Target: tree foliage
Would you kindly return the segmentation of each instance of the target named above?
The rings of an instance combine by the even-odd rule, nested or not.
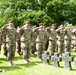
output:
[[[76,6],[76,0],[44,0],[46,1],[42,0],[0,0],[0,26],[1,28],[4,24],[8,23],[8,21],[12,19],[13,21],[14,19],[15,27],[19,26],[18,25],[22,26],[20,25],[24,25],[24,24],[27,20],[30,21],[32,26],[35,25],[39,26],[37,25],[41,22],[45,23],[43,24],[47,26],[48,26],[52,24],[52,23],[56,23],[57,25],[61,25],[60,24],[65,22],[66,21],[73,24],[74,25],[76,24],[75,20],[76,18],[75,13],[76,15],[76,8],[75,10]]]

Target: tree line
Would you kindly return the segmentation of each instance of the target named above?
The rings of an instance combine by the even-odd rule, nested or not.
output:
[[[15,25],[15,27],[24,25],[24,23],[28,20],[31,24],[31,26],[35,25],[39,26],[37,25],[41,22],[43,22],[45,26],[49,26],[53,23],[55,23],[58,27],[58,25],[63,24],[66,22],[72,23],[74,25],[76,24],[75,19],[76,21],[76,0],[0,0],[0,27],[1,27],[5,24],[7,24],[9,20],[13,20]]]

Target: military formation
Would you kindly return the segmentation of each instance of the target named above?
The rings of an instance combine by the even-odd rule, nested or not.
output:
[[[61,55],[62,57],[62,53],[66,52],[70,52],[71,48],[72,49],[76,52],[76,27],[72,28],[70,24],[67,25],[66,28],[61,24],[56,30],[56,24],[52,24],[50,27],[46,27],[42,24],[44,23],[39,23],[39,25],[37,28],[36,25],[32,27],[30,27],[30,22],[27,21],[22,27],[18,27],[16,28],[18,29],[14,28],[14,24],[13,21],[9,21],[8,24],[4,25],[0,30],[0,51],[1,49],[1,45],[3,45],[4,53],[4,54],[7,58],[8,62],[9,67],[10,66],[14,65],[14,61],[13,63],[14,59],[16,50],[18,54],[23,56],[24,62],[24,63],[28,63],[30,62],[29,58],[30,60],[30,54],[31,54],[35,55],[33,54],[37,53],[39,60],[40,61],[42,61],[42,56],[43,52],[49,50],[50,54],[53,55],[54,55],[54,52],[58,52],[60,57]]]

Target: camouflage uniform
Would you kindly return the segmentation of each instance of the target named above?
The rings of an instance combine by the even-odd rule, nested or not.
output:
[[[36,43],[37,33],[36,28],[32,30],[32,49],[31,53],[34,54],[36,51]]]
[[[21,44],[21,50],[23,53],[23,57],[25,61],[29,62],[29,60],[31,48],[32,35],[32,30],[30,28],[26,28],[24,25],[20,30],[20,32],[21,40],[20,38]]]
[[[72,44],[74,48],[75,53],[76,51],[76,29],[73,29],[72,32]]]
[[[19,32],[20,28],[18,28],[17,31],[17,36],[18,34],[17,39],[17,53],[20,55],[22,55],[21,47],[20,36]]]
[[[47,36],[44,30],[40,28],[39,27],[37,34],[36,44],[36,48],[38,52],[38,56],[41,60],[42,59],[42,55],[43,51],[47,50],[45,48],[45,37],[47,37]]]
[[[69,53],[71,46],[71,33],[70,29],[65,29],[64,40],[64,49],[66,53],[68,51]]]
[[[2,39],[2,31],[0,29],[0,51],[1,51]]]
[[[6,44],[6,49],[8,52],[7,57],[8,61],[12,64],[10,65],[13,65],[13,60],[15,55],[16,47],[16,29],[13,27],[8,26],[6,27],[7,26],[2,27],[2,31],[7,33],[3,36],[5,37],[6,34],[6,40],[4,41]]]
[[[3,43],[2,41],[3,45],[4,54],[7,58],[7,54],[8,52],[6,48],[6,31],[1,30],[2,32],[2,37]]]
[[[44,31],[46,36],[44,37],[45,41],[44,39],[45,48],[45,52],[46,51],[48,50],[49,42],[49,35],[47,31],[46,30]]]
[[[56,30],[57,34],[57,40],[58,48],[58,52],[61,56],[64,51],[64,30],[62,29],[58,29]]]
[[[50,29],[49,38],[49,50],[51,51],[51,55],[53,55],[55,51],[56,47],[56,31],[52,29]]]

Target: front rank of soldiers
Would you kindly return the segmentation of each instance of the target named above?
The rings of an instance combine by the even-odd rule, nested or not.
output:
[[[7,58],[8,62],[8,65],[11,66],[15,64],[13,63],[14,59],[16,50],[18,54],[23,56],[24,62],[25,63],[29,63],[30,61],[30,54],[33,54],[34,55],[36,51],[38,57],[41,62],[42,60],[42,56],[43,52],[49,50],[50,54],[51,55],[55,54],[53,53],[57,51],[58,52],[61,57],[62,55],[62,53],[65,52],[70,52],[72,46],[72,50],[73,48],[76,53],[76,28],[76,27],[72,29],[69,23],[64,29],[64,25],[61,24],[56,30],[56,24],[52,24],[51,26],[46,28],[43,23],[39,23],[39,25],[37,28],[36,25],[31,28],[30,25],[31,25],[29,21],[28,21],[24,23],[26,24],[21,27],[17,27],[17,29],[14,28],[14,24],[13,21],[9,21],[8,24],[5,25],[1,28],[0,33],[0,49],[2,44],[3,45],[4,53],[4,54]]]

